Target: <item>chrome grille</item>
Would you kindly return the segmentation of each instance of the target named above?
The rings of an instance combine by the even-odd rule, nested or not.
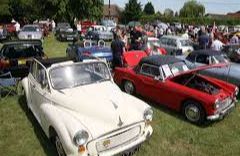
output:
[[[227,108],[230,104],[231,106],[232,100],[229,96],[228,98],[227,98],[223,100],[222,100],[220,105],[219,110],[223,110]]]
[[[138,134],[139,136],[141,130],[140,126],[137,126],[117,134],[112,136],[110,136],[104,139],[100,140],[96,143],[96,147],[98,152],[102,152],[119,146],[131,141],[138,137]]]

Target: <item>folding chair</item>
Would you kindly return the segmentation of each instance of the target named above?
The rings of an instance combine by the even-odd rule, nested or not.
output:
[[[15,94],[17,93],[17,89],[18,79],[13,77],[12,76],[11,72],[6,72],[8,73],[1,74],[0,77],[0,100],[2,100],[9,96],[10,95],[14,93]]]

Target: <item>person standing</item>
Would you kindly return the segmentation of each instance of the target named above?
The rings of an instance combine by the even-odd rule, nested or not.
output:
[[[215,38],[211,45],[211,49],[218,51],[220,51],[222,48],[224,44],[217,38],[219,37],[215,37]]]
[[[125,51],[125,47],[124,43],[121,39],[120,35],[119,34],[115,34],[117,35],[114,38],[114,39],[111,44],[111,48],[113,55],[113,62],[112,60],[113,69],[113,71],[115,67],[122,67],[123,65],[123,63],[122,56]]]

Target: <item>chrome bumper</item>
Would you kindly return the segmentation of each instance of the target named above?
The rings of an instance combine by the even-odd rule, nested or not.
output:
[[[222,119],[231,112],[232,112],[233,108],[234,110],[235,105],[235,101],[233,101],[230,105],[223,110],[222,110],[216,114],[208,116],[207,115],[207,120],[218,120]]]

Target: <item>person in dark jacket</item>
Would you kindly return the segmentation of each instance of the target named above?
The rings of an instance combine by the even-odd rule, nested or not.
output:
[[[113,55],[113,60],[112,64],[113,66],[113,70],[116,67],[122,67],[123,65],[123,63],[122,56],[125,51],[125,45],[123,41],[121,40],[120,35],[121,34],[116,34],[114,39],[111,44],[111,47]]]

